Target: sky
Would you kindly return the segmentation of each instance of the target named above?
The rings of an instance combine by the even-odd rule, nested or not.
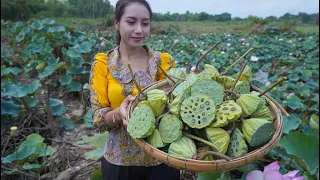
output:
[[[158,13],[165,13],[169,11],[171,13],[178,13],[182,14],[188,11],[191,13],[196,13],[205,12],[213,15],[217,14],[221,14],[225,12],[230,13],[232,18],[237,17],[246,18],[251,15],[263,18],[270,16],[275,16],[278,18],[286,13],[296,15],[300,12],[304,12],[310,14],[319,12],[319,0],[147,0],[149,3],[153,12]],[[109,1],[114,7],[117,1],[118,0],[109,0]]]

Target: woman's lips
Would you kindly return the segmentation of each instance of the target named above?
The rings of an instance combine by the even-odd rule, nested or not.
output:
[[[132,37],[133,40],[138,42],[142,40],[142,37]]]

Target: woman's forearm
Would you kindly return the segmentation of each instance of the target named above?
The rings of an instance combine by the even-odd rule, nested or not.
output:
[[[120,113],[119,108],[117,108],[113,110],[108,112],[104,118],[105,123],[109,129],[112,129],[119,125],[122,125],[122,121],[123,123]]]

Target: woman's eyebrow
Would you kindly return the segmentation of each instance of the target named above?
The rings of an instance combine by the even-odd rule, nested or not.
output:
[[[137,18],[132,16],[129,16],[125,18],[130,19],[137,20]],[[141,20],[149,20],[149,18],[144,18]]]

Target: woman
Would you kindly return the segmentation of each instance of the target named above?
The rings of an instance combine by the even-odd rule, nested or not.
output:
[[[132,140],[126,129],[127,123],[126,114],[127,106],[134,98],[138,91],[133,82],[127,67],[130,64],[134,73],[134,77],[138,80],[140,87],[144,87],[165,77],[163,73],[157,67],[156,60],[166,72],[172,67],[177,66],[169,53],[162,53],[154,51],[147,46],[143,45],[144,40],[149,36],[152,14],[152,12],[148,3],[144,0],[119,0],[116,5],[115,16],[115,27],[117,30],[117,42],[118,46],[114,49],[106,53],[100,53],[95,56],[90,75],[91,99],[93,114],[93,123],[97,128],[109,130],[109,135],[105,147],[105,154],[102,163],[103,179],[114,180],[129,180],[133,179],[142,180],[147,179],[158,180],[178,180],[180,177],[180,171],[168,166],[149,156]]]

